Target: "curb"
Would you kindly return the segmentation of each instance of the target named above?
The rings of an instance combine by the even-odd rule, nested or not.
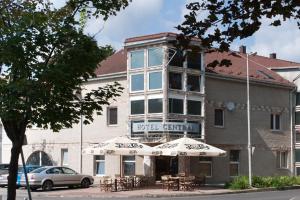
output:
[[[232,190],[224,192],[214,193],[206,193],[208,194],[202,193],[189,193],[169,194],[154,194],[148,193],[137,195],[129,195],[125,196],[113,195],[114,194],[108,195],[88,195],[89,194],[81,195],[49,195],[49,194],[46,196],[57,197],[62,197],[60,198],[67,197],[76,197],[93,198],[97,198],[101,199],[108,198],[106,199],[117,198],[122,198],[126,199],[131,198],[155,198],[174,197],[185,197],[204,196],[219,195],[230,194],[249,193],[259,192],[276,191],[299,189],[300,189],[300,184],[299,186],[295,186],[285,187],[283,189],[269,188],[257,188],[241,190]],[[40,197],[45,195],[37,195],[40,196]]]

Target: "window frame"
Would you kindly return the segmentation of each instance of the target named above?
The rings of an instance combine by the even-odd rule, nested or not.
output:
[[[147,48],[147,68],[152,68],[159,67],[163,66],[164,62],[164,50],[162,46],[158,47],[153,47]],[[150,65],[150,57],[149,50],[150,50],[152,49],[160,49],[162,54],[162,58],[161,63],[160,65]]]
[[[134,74],[130,74],[130,93],[135,93],[144,92],[145,88],[145,78],[144,73],[132,73]],[[137,75],[143,75],[143,89],[141,90],[132,90],[132,83],[133,85],[132,77]]]
[[[288,156],[289,158],[288,154],[288,151],[276,151],[276,163],[278,169],[288,169],[288,161],[289,163]],[[282,164],[282,155],[285,154],[285,163]],[[282,165],[285,164],[285,166]],[[279,159],[278,157],[279,154]],[[278,162],[279,160],[279,163],[277,163]]]
[[[229,176],[231,177],[235,177],[240,176],[240,150],[235,150],[233,149],[229,151]],[[231,160],[230,156],[232,151],[238,151],[238,161]],[[237,175],[231,175],[230,173],[232,164],[233,165],[237,165]]]
[[[224,128],[225,126],[225,114],[224,109],[220,108],[215,108],[214,111],[214,127],[220,128]],[[223,121],[222,125],[217,125],[216,122],[216,110],[221,110],[222,112],[222,123]]]
[[[107,126],[118,126],[118,107],[116,106],[111,106],[107,107]],[[111,121],[110,118],[111,115],[110,110],[112,109],[116,109],[117,110],[116,113],[116,123],[115,124],[111,124],[110,121]]]
[[[132,70],[136,70],[143,69],[145,66],[145,49],[140,49],[136,50],[130,51],[130,68],[128,69]],[[136,53],[134,52],[143,52],[143,66],[140,67],[132,68],[132,53]]]
[[[169,71],[168,74],[168,89],[172,90],[183,91],[184,90],[183,83],[184,81],[183,74],[184,73],[180,72]],[[176,74],[180,74],[181,78],[181,89],[171,88],[170,85],[170,73]]]
[[[272,123],[271,121],[270,127],[271,131],[281,131],[281,114],[277,113],[271,113],[270,117],[271,115],[271,117]],[[276,116],[279,116],[279,127],[278,129],[276,128],[277,126],[276,120]]]
[[[136,157],[135,155],[131,155],[125,156],[123,154],[122,159],[122,167],[124,176],[132,176],[131,174],[127,175],[126,173],[125,175],[125,163],[134,163],[134,171],[133,175],[135,175],[136,171]],[[134,160],[125,160],[124,157],[134,157]]]
[[[61,148],[61,166],[69,166],[69,157],[68,152],[69,154],[68,149],[69,148]],[[67,158],[66,163],[64,163],[65,159],[64,161],[64,153],[67,153]]]
[[[213,167],[212,164],[213,166],[212,157],[206,157],[211,159],[209,160],[201,160],[200,161],[201,157],[199,157],[199,164],[209,164],[210,166],[210,175],[208,176],[209,175],[205,175],[206,178],[211,178],[213,175]],[[200,169],[200,166],[199,167]]]
[[[148,81],[147,86],[147,90],[150,91],[155,91],[162,90],[163,88],[163,74],[162,70],[157,70],[159,71],[151,71],[147,72],[147,81],[148,79],[147,83]],[[161,75],[161,86],[160,88],[150,89],[150,74],[153,73],[160,73]]]
[[[105,155],[94,155],[94,175],[97,176],[105,176],[105,170],[106,172],[105,165]],[[97,174],[97,164],[100,163],[98,164],[103,163],[104,167],[104,173],[102,174]],[[97,156],[100,156],[100,158],[103,157],[103,159],[97,159]]]
[[[133,99],[131,100],[130,101],[130,115],[144,115],[146,113],[145,110],[145,99]],[[132,102],[134,102],[135,101],[143,101],[143,113],[133,114],[132,111]]]

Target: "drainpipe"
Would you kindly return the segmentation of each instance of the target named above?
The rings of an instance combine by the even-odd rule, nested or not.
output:
[[[293,108],[294,108],[294,97],[293,99],[294,93],[297,89],[295,86],[290,92],[290,123],[291,139],[291,154],[290,152],[291,158],[290,156],[291,162],[291,175],[293,176],[295,175],[295,171],[294,154],[294,133],[295,131],[294,118],[293,116],[295,112]]]

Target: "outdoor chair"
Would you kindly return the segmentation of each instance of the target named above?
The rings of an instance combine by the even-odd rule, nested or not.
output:
[[[172,189],[174,190],[176,188],[177,184],[178,183],[174,180],[171,180],[171,175],[165,175],[161,176],[162,185],[162,189],[163,189],[167,188],[168,192],[171,188]]]
[[[100,191],[106,191],[104,192],[111,191],[112,191],[113,185],[113,180],[109,177],[101,177],[100,182]]]
[[[196,187],[204,186],[206,182],[206,178],[205,175],[201,175],[199,176],[195,176],[194,185]]]
[[[186,191],[190,191],[194,189],[194,184],[195,176],[189,176],[187,177],[180,177],[179,182],[180,189]]]

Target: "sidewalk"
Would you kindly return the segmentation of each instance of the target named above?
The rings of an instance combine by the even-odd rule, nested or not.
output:
[[[35,191],[35,195],[41,196],[45,195],[49,197],[77,197],[108,198],[124,198],[147,197],[174,197],[193,196],[212,195],[236,193],[256,192],[263,191],[271,191],[276,190],[272,188],[264,189],[256,189],[238,190],[234,190],[226,189],[215,187],[203,187],[199,189],[192,191],[173,191],[163,190],[159,187],[145,188],[137,189],[129,191],[111,192],[106,192],[100,191],[100,188],[95,186],[90,188],[82,189],[81,188],[77,189],[61,189],[63,190],[58,189],[50,192],[43,192]]]

